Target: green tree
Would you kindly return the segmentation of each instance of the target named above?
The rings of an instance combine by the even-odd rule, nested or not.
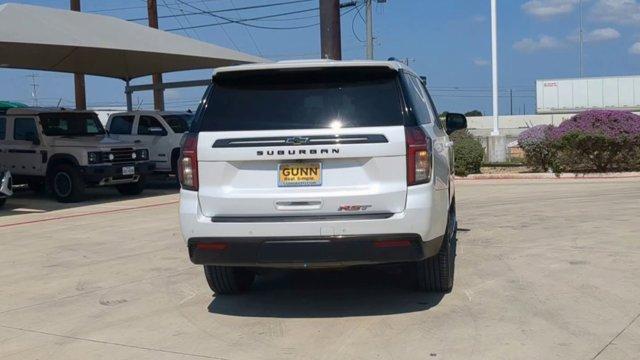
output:
[[[465,115],[466,116],[468,117],[483,116],[483,113],[481,111],[477,110],[471,110],[473,111],[466,112]]]

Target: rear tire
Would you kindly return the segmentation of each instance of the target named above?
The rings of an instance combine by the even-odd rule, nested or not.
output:
[[[116,189],[123,195],[128,196],[133,196],[138,195],[142,193],[145,187],[146,181],[146,177],[141,176],[137,182],[124,184],[116,185]]]
[[[84,198],[86,185],[81,176],[79,171],[73,165],[63,164],[55,167],[53,169],[48,176],[48,182],[57,201],[64,203],[70,203],[82,201]]]
[[[446,230],[441,247],[437,255],[427,259],[417,262],[417,285],[419,290],[429,292],[448,293],[453,289],[457,238],[457,224],[455,206],[455,202],[450,208]]]
[[[7,198],[5,197],[1,197],[0,200],[0,208],[1,208],[5,205],[6,201]]]
[[[250,288],[255,278],[255,272],[244,268],[234,267],[220,266],[204,265],[204,271],[208,284],[212,291],[219,295],[230,294],[236,294],[244,292]]]

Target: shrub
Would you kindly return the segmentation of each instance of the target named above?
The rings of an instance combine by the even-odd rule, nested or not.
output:
[[[555,154],[554,165],[554,171],[558,172],[570,170],[575,171],[587,171],[607,172],[613,170],[630,170],[638,168],[638,156],[640,156],[640,116],[625,111],[591,110],[579,114],[561,123],[558,127],[551,130],[549,134]]]
[[[466,130],[459,130],[450,135],[450,140],[453,141],[454,156],[455,160],[455,174],[459,176],[466,176],[470,174],[479,173],[484,157],[484,149],[479,141],[470,133]]]
[[[518,139],[518,143],[525,153],[525,164],[533,168],[534,172],[538,170],[547,171],[551,166],[553,159],[553,149],[551,145],[550,134],[553,128],[553,125],[537,125],[526,130],[519,135]]]

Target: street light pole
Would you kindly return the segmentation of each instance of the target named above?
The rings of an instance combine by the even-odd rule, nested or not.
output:
[[[492,80],[493,114],[493,130],[491,134],[493,136],[497,136],[500,134],[498,120],[499,115],[498,100],[498,74],[497,29],[497,7],[496,0],[491,0],[491,22],[492,44]]]
[[[365,0],[366,4],[366,30],[367,42],[366,55],[368,60],[373,60],[373,28],[372,5],[372,0]]]
[[[584,41],[583,20],[583,4],[582,0],[580,0],[579,5],[580,26],[579,35],[579,75],[582,79],[584,73],[583,70],[584,69],[583,62],[583,47]]]

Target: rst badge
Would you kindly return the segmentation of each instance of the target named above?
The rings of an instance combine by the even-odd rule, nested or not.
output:
[[[372,205],[343,205],[338,208],[338,211],[343,212],[354,212],[365,211],[372,207]]]

